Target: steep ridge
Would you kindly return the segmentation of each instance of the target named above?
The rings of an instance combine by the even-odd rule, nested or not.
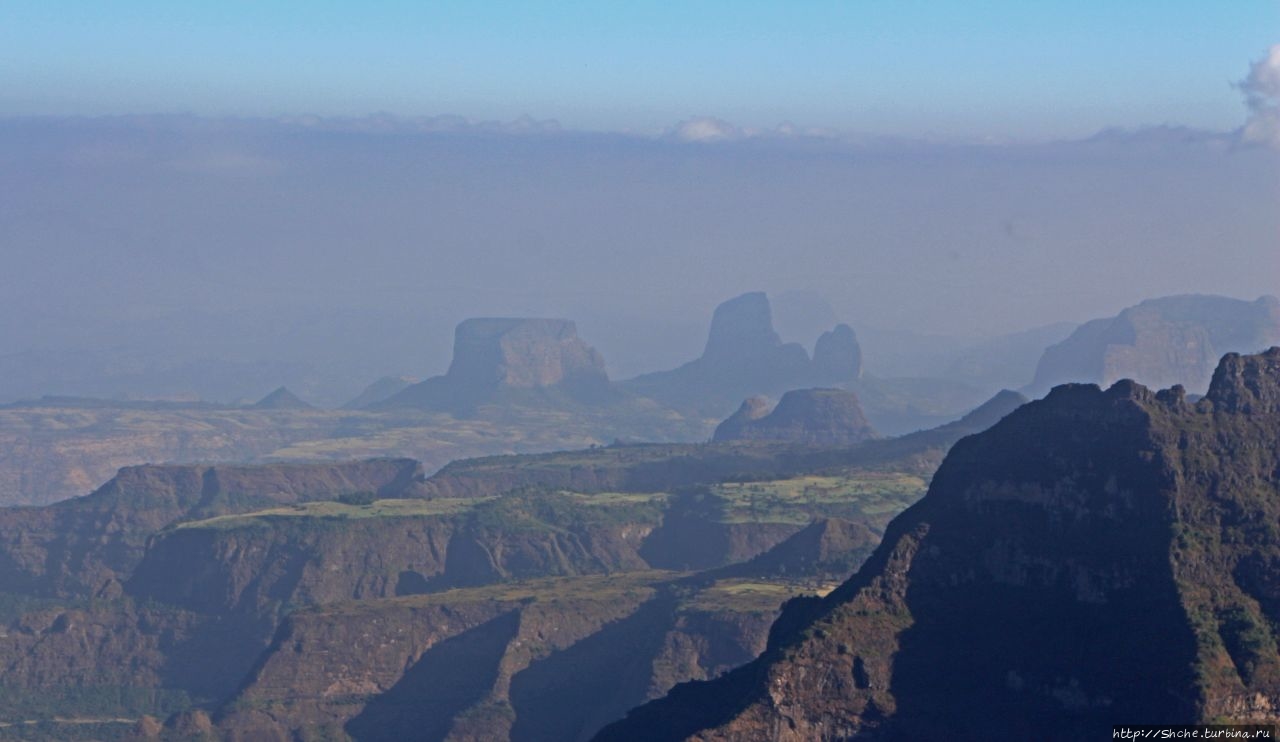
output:
[[[1157,393],[1125,380],[1104,391],[1092,385],[1058,386],[1046,399],[1023,406],[985,432],[957,442],[936,474],[927,496],[894,520],[877,550],[857,574],[826,598],[792,601],[772,630],[769,648],[759,659],[715,681],[683,685],[602,732],[598,739],[1075,739],[1108,737],[1112,724],[1280,720],[1280,664],[1275,627],[1280,618],[1280,382],[1280,347],[1257,356],[1224,356],[1204,399],[1190,405],[1179,387]]]
[[[403,376],[386,376],[375,381],[363,389],[358,395],[342,405],[342,409],[355,410],[368,408],[391,397],[412,385],[418,383],[419,379]]]

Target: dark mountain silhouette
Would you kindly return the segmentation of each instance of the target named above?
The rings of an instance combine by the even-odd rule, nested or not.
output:
[[[643,375],[624,383],[626,389],[681,409],[723,417],[740,399],[757,394],[775,395],[796,387],[837,385],[856,380],[861,372],[861,354],[853,330],[842,324],[819,338],[813,360],[798,343],[784,343],[773,328],[769,300],[763,292],[751,292],[723,302],[714,312],[704,352],[700,357],[675,369]]]
[[[1147,300],[1113,317],[1086,322],[1062,342],[1045,349],[1029,390],[1038,396],[1059,383],[1078,382],[1108,385],[1125,377],[1156,388],[1180,384],[1195,394],[1206,391],[1217,359],[1227,352],[1256,352],[1280,342],[1280,300],[1268,295],[1251,302],[1218,296],[1186,295]]]
[[[804,389],[788,391],[770,413],[762,414],[760,397],[749,398],[737,412],[718,426],[712,441],[721,442],[740,440],[768,440],[820,445],[851,445],[877,436],[866,419],[854,393],[837,389]]]
[[[985,432],[957,442],[937,472],[926,496],[891,523],[880,546],[857,574],[825,598],[792,600],[772,629],[769,647],[759,659],[714,681],[679,685],[662,700],[643,706],[597,736],[599,740],[738,739],[785,740],[886,739],[1077,739],[1109,737],[1112,725],[1263,721],[1273,725],[1280,717],[1280,654],[1276,653],[1280,589],[1280,347],[1257,356],[1225,355],[1204,398],[1192,404],[1179,386],[1157,393],[1126,379],[1104,391],[1093,385],[1058,386],[1043,400],[1024,405]]]
[[[253,404],[249,409],[262,410],[297,410],[314,409],[314,407],[299,398],[283,386],[276,389]]]

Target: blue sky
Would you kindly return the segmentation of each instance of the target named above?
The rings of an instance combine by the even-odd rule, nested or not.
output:
[[[504,120],[527,114],[578,129],[654,131],[691,116],[716,116],[748,127],[796,126],[904,136],[1045,138],[1082,136],[1107,126],[1131,127],[1169,123],[1216,129],[1234,129],[1245,117],[1240,94],[1232,87],[1280,36],[1280,3],[1275,0],[1185,1],[888,0],[859,2],[490,2],[251,2],[185,3],[126,0],[111,3],[9,0],[0,5],[0,115],[181,112],[239,116],[291,114],[356,115],[384,111],[407,116],[449,114]]]

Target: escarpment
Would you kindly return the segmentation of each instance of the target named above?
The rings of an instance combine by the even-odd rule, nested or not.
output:
[[[951,449],[924,498],[893,521],[876,551],[853,578],[821,600],[807,599],[789,604],[772,630],[769,648],[759,659],[714,681],[682,685],[602,732],[598,739],[768,739],[783,740],[993,738],[1077,739],[1109,734],[1112,724],[1174,724],[1219,721],[1275,723],[1280,715],[1280,663],[1274,626],[1280,621],[1280,531],[1280,347],[1258,355],[1223,357],[1204,399],[1190,404],[1179,387],[1157,393],[1125,380],[1104,391],[1092,385],[1059,386],[1046,399],[1021,406],[985,432],[962,440]]]

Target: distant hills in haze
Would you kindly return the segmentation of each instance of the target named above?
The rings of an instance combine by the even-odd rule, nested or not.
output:
[[[1086,382],[1108,385],[1126,377],[1157,388],[1179,384],[1197,394],[1207,390],[1217,359],[1229,352],[1256,352],[1280,343],[1280,299],[1267,295],[1250,302],[1220,296],[1188,295],[1151,299],[1122,311],[1117,316],[1089,321],[1075,330],[1069,337],[1045,350],[1028,390],[1037,397],[1059,383]]]
[[[0,465],[0,502],[35,503],[66,497],[96,485],[122,465],[145,462],[241,461],[381,455],[412,456],[436,467],[460,455],[533,451],[622,440],[703,441],[748,398],[761,396],[760,409],[770,409],[793,390],[831,389],[855,397],[859,415],[797,434],[857,438],[863,422],[878,435],[900,435],[945,424],[981,404],[1001,388],[1020,388],[1030,396],[1039,396],[1047,385],[1069,382],[1105,383],[1126,377],[1154,384],[1181,384],[1193,394],[1203,390],[1212,356],[1223,352],[1254,352],[1280,339],[1279,302],[1270,296],[1251,301],[1209,296],[1169,297],[1147,301],[1110,318],[1092,321],[1069,334],[1060,326],[975,346],[920,366],[919,376],[883,376],[867,370],[875,357],[852,328],[813,301],[799,302],[802,312],[788,311],[790,332],[816,332],[811,346],[786,341],[774,327],[771,299],[761,291],[726,300],[713,312],[700,355],[670,369],[619,380],[609,378],[605,357],[565,318],[473,318],[458,324],[454,334],[454,356],[447,372],[421,382],[395,377],[380,378],[340,409],[312,407],[313,398],[289,385],[256,400],[232,405],[187,401],[106,400],[54,396],[0,407],[0,442],[12,452]],[[766,421],[753,421],[743,429],[759,432]],[[955,371],[962,357],[970,372]]]

